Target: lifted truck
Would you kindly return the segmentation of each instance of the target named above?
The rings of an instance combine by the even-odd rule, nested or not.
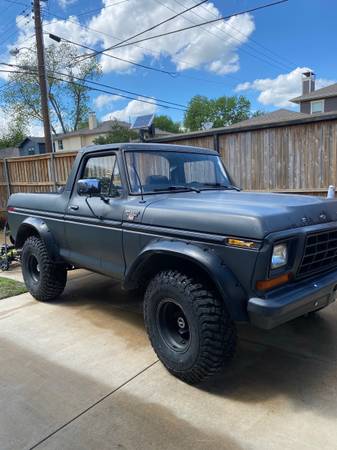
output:
[[[120,281],[124,289],[141,289],[144,293],[144,315],[146,328],[153,347],[159,358],[171,373],[189,383],[197,383],[221,369],[234,355],[237,340],[235,322],[247,321],[256,326],[268,329],[307,313],[323,308],[335,299],[337,284],[337,201],[307,196],[241,192],[234,184],[215,151],[195,147],[149,144],[115,144],[85,148],[79,151],[65,188],[61,193],[14,194],[8,200],[8,216],[12,237],[17,248],[22,248],[22,270],[26,285],[32,296],[41,301],[52,301],[61,295],[66,283],[69,266],[81,267],[110,276]]]

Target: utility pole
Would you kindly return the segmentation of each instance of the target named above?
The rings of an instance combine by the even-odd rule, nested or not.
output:
[[[42,26],[40,4],[40,0],[33,0],[33,9],[35,25],[36,44],[37,50],[37,65],[39,81],[41,101],[41,109],[42,113],[44,130],[45,140],[45,145],[46,153],[52,153],[53,151],[51,132],[50,119],[49,115],[48,94],[47,80],[45,60],[44,51],[44,47]]]

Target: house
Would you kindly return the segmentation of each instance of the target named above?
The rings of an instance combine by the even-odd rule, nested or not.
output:
[[[116,119],[104,121],[98,124],[95,112],[90,112],[89,114],[88,127],[74,131],[65,133],[57,134],[53,136],[54,148],[55,151],[76,151],[85,146],[93,145],[95,139],[101,136],[105,136],[112,131],[112,125],[116,123]],[[155,135],[159,137],[171,135],[171,133],[155,128]],[[126,128],[130,128],[130,124],[126,122],[118,120],[119,125]]]
[[[20,151],[18,147],[6,147],[8,148],[4,148],[0,149],[0,159],[15,157],[21,156],[20,155]]]
[[[75,131],[64,133],[57,134],[53,136],[54,146],[55,151],[76,151],[83,147],[93,144],[95,139],[100,136],[104,136],[111,131],[111,127],[115,121],[111,120],[104,121],[99,124],[97,122],[96,114],[93,112],[89,113],[88,128],[79,129]],[[120,125],[124,126],[128,128],[131,126],[126,122],[118,121]]]
[[[18,147],[19,149],[19,156],[27,156],[41,154],[45,153],[45,141],[44,137],[38,137],[28,136],[20,143]]]
[[[328,113],[337,111],[337,83],[325,87],[320,89],[315,90],[315,73],[309,71],[302,74],[302,95],[292,99],[290,101],[294,103],[299,104],[301,113],[309,114],[322,113]]]

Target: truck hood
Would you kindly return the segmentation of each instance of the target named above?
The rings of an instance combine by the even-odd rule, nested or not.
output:
[[[289,229],[322,223],[337,221],[337,200],[318,197],[299,195],[227,191],[203,191],[199,193],[192,192],[168,194],[152,200],[145,210],[142,220],[143,224],[217,234],[262,239],[269,233]]]

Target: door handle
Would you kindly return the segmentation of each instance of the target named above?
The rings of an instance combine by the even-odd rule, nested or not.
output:
[[[74,210],[78,210],[79,208],[79,206],[77,205],[70,205],[70,209]]]

